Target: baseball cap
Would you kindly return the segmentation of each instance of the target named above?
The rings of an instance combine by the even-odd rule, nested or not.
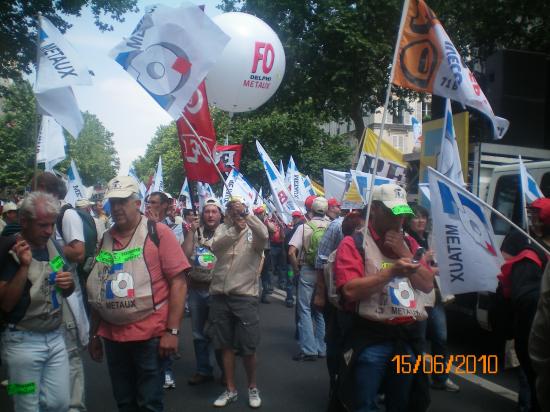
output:
[[[407,202],[407,195],[405,190],[396,184],[382,184],[384,185],[374,186],[372,200],[381,201],[385,206],[391,210],[394,215],[415,214]]]
[[[213,205],[217,207],[221,210],[222,210],[221,204],[220,204],[219,200],[213,197],[212,197],[205,199],[204,206],[211,205]]]
[[[116,198],[127,198],[134,194],[139,194],[139,189],[137,181],[133,177],[127,176],[117,176],[109,181],[104,197],[105,199]]]
[[[77,199],[75,203],[75,207],[80,208],[84,208],[90,206],[91,206],[95,203],[90,202],[88,199]]]
[[[328,201],[323,197],[316,197],[311,206],[311,210],[316,213],[324,213],[327,211],[328,207]]]
[[[336,198],[332,197],[333,198],[328,199],[328,207],[332,207],[336,206],[340,207],[341,205],[340,201],[339,203]]]
[[[4,213],[12,211],[16,211],[18,209],[16,204],[13,202],[5,202],[3,208],[2,213]]]
[[[299,217],[299,218],[303,217],[303,214],[301,212],[297,211],[293,211],[291,216],[294,217]]]
[[[532,209],[537,209],[538,211],[539,217],[545,226],[550,226],[550,198],[540,198],[533,201],[529,207]],[[4,209],[5,211],[5,206]]]
[[[305,200],[305,206],[307,210],[311,210],[312,205],[314,201],[317,197],[318,196],[313,195],[309,195]]]
[[[266,211],[267,209],[265,205],[261,205],[253,209],[253,211],[255,215],[260,214]]]

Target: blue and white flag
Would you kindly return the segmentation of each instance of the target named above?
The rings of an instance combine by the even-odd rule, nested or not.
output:
[[[457,294],[486,291],[495,292],[497,285],[497,276],[500,272],[503,259],[495,239],[494,232],[489,217],[489,213],[481,201],[474,195],[432,168],[428,168],[428,174],[431,196],[431,214],[433,225],[433,245],[435,250],[439,268],[442,294]]]
[[[316,193],[310,178],[308,175],[302,175],[304,184],[307,194],[307,196],[305,197],[312,195],[316,196]]]
[[[284,181],[286,178],[286,176],[282,159],[279,162],[279,172],[283,179]]]
[[[310,182],[308,180],[309,190],[306,186],[305,182],[304,177],[298,170],[292,156],[291,155],[289,162],[286,176],[288,181],[287,185],[290,186],[290,191],[295,201],[300,207],[305,209],[305,200],[308,196],[312,194],[311,192],[313,189]]]
[[[89,71],[83,63],[74,49],[59,31],[47,18],[39,16],[39,51],[37,75],[34,90],[39,110],[44,114],[52,116],[63,128],[76,138],[82,129],[84,122],[71,86],[78,85],[91,85],[92,81]]]
[[[159,156],[159,160],[157,166],[156,172],[154,176],[153,181],[150,187],[149,194],[155,192],[164,192],[163,170],[162,164],[162,160],[161,156]]]
[[[134,178],[138,183],[138,187],[140,192],[139,194],[141,199],[145,199],[145,198],[147,194],[147,188],[143,182],[139,179],[135,170],[134,165],[129,168],[128,176],[130,176]],[[145,204],[144,202],[143,202],[142,203],[143,208]]]
[[[446,99],[446,107],[444,121],[443,134],[441,144],[440,152],[437,158],[437,170],[444,175],[459,185],[464,186],[464,180],[456,136],[454,128],[452,116],[451,103],[449,99]]]
[[[186,178],[182,186],[178,199],[179,204],[182,209],[192,209],[192,206],[190,190],[189,186],[188,179]]]
[[[66,158],[65,146],[65,140],[62,128],[51,116],[43,115],[37,145],[37,163],[44,163],[46,171],[52,171],[54,166]]]
[[[541,190],[536,181],[533,177],[527,170],[520,155],[519,161],[521,192],[522,192],[527,205],[544,196]]]
[[[413,135],[414,143],[415,147],[419,142],[420,138],[422,135],[422,125],[419,121],[415,116],[411,116],[411,122],[413,130]]]
[[[199,200],[199,212],[203,212],[202,211],[204,207],[206,199],[213,198],[218,199],[210,185],[211,184],[201,182],[197,182],[197,189]]]
[[[264,149],[258,141],[255,142],[268,179],[273,197],[273,200],[276,210],[288,225],[291,221],[291,216],[292,212],[297,211],[304,213],[295,202],[287,189],[283,178]]]
[[[71,164],[67,172],[68,178],[67,186],[68,190],[64,200],[70,204],[74,207],[77,200],[82,199],[87,199],[86,192],[86,188],[83,184],[74,160],[71,160]]]
[[[229,174],[223,187],[222,202],[224,205],[234,197],[238,197],[242,199],[242,201],[247,207],[251,208],[255,206],[255,200],[257,199],[258,195],[257,191],[252,187],[240,172],[233,168]]]
[[[176,120],[180,118],[183,110],[220,55],[230,39],[198,6],[187,4],[175,9],[161,4],[147,7],[144,15],[133,32],[111,51],[111,56],[152,96],[154,100]]]
[[[364,203],[364,205],[368,203],[370,183],[373,175],[372,174],[359,171],[355,170],[350,170],[351,176]],[[391,179],[385,177],[375,176],[374,186],[391,183],[395,183],[395,181]]]

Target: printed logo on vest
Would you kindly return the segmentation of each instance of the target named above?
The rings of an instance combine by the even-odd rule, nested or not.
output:
[[[120,272],[116,274],[116,279],[106,281],[106,299],[110,300],[120,298],[134,298],[134,282],[133,277],[128,273],[124,272]]]
[[[203,269],[211,270],[216,262],[216,258],[214,254],[206,247],[200,246],[196,248],[194,262],[194,266]]]
[[[397,283],[397,287],[390,285],[389,290],[392,304],[396,305],[400,305],[409,308],[416,308],[416,302],[413,290],[406,281],[401,281]]]

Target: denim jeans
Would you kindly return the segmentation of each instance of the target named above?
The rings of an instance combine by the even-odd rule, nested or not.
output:
[[[285,302],[293,302],[293,287],[292,280],[288,278],[287,271],[288,273],[288,266],[286,256],[284,249],[281,245],[271,245],[271,258],[273,270],[273,274],[278,277],[279,287],[286,291],[286,297]]]
[[[392,342],[377,344],[366,347],[359,355],[357,359],[355,374],[355,379],[356,407],[353,412],[379,412],[379,406],[377,402],[379,390],[384,384],[385,401],[387,412],[407,412],[412,383],[414,376],[413,374],[397,374],[395,367],[391,360],[395,353],[395,344]],[[413,354],[412,348],[408,347],[407,351],[413,362],[416,358]]]
[[[159,337],[143,341],[115,342],[104,338],[107,362],[114,396],[120,412],[152,411],[163,412],[163,391],[164,377],[162,360],[159,356]]]
[[[326,355],[325,330],[325,323],[322,313],[312,306],[312,299],[317,278],[317,273],[313,268],[304,266],[301,271],[298,286],[297,304],[298,314],[298,330],[300,350],[307,355]]]
[[[70,395],[69,361],[61,329],[46,333],[13,330],[7,329],[2,334],[2,361],[7,367],[8,371],[9,387],[16,391],[21,391],[24,385],[28,393],[15,393],[13,396],[15,412],[65,412],[69,409]]]
[[[433,356],[438,355],[442,355],[444,358],[444,364],[446,364],[449,356],[447,348],[447,330],[446,317],[444,305],[440,302],[436,302],[433,308],[427,308],[428,315],[428,319],[422,323],[427,330],[425,335],[427,340],[431,341],[431,352]],[[432,374],[431,376],[433,383],[444,383],[447,379],[449,375],[444,373],[439,374]]]
[[[210,354],[212,350],[211,342],[205,331],[205,327],[208,319],[210,306],[210,297],[208,289],[200,289],[190,288],[188,294],[188,300],[191,313],[191,322],[196,364],[196,372],[202,375],[209,376],[213,376],[213,368],[210,359]],[[218,365],[222,365],[221,361],[218,361]]]

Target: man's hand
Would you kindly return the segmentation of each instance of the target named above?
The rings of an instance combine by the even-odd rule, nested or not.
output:
[[[152,208],[147,207],[145,214],[146,217],[154,222],[158,222],[160,221],[159,214],[158,212],[151,209]]]
[[[11,250],[15,253],[19,260],[20,265],[27,267],[31,265],[32,259],[32,253],[30,247],[26,241],[22,237],[18,237],[15,243]]]
[[[159,349],[159,354],[161,358],[166,358],[176,353],[178,348],[178,336],[166,333],[160,338]]]
[[[417,264],[411,263],[411,259],[407,258],[399,258],[394,264],[391,269],[393,275],[398,276],[408,277],[412,275],[422,266],[418,263]]]
[[[326,303],[325,293],[324,288],[317,288],[316,286],[313,300],[313,304],[315,308],[319,311],[322,311]]]
[[[72,275],[70,272],[58,272],[55,279],[55,283],[60,289],[64,290],[68,290],[74,287],[74,283]]]
[[[103,358],[103,347],[102,342],[100,337],[96,336],[91,338],[89,343],[88,346],[88,350],[90,355],[92,359],[93,360],[97,362],[102,362]]]
[[[390,230],[386,232],[384,240],[384,246],[391,249],[397,255],[401,258],[408,258],[413,257],[405,242],[403,234],[394,230]]]

